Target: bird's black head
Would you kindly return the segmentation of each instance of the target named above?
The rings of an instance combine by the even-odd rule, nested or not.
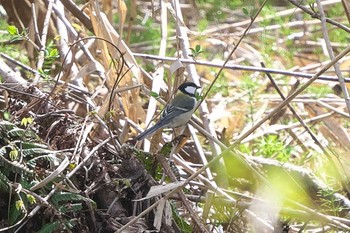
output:
[[[190,96],[195,97],[196,90],[202,87],[196,85],[195,83],[191,82],[186,82],[182,84],[181,84],[178,89],[179,90],[185,94],[189,95]]]

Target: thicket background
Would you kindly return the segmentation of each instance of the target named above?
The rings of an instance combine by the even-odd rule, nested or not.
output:
[[[350,3],[346,0],[262,1],[176,0],[172,1],[50,0],[1,0],[0,23],[0,231],[13,232],[334,232],[350,230],[349,127],[350,101],[347,86],[350,81]],[[141,143],[132,139],[157,118],[165,103],[171,99],[177,87],[186,80],[199,84],[202,88],[198,96],[200,104],[187,128],[160,131]]]

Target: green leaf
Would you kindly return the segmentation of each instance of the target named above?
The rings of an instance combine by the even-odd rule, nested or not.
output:
[[[27,198],[30,204],[35,204],[36,202],[36,201],[35,197],[30,194],[27,194]]]
[[[36,156],[32,159],[28,160],[27,165],[31,167],[35,167],[40,160],[42,161],[46,160],[51,162],[55,162],[59,163],[60,162],[58,158],[53,154],[49,154],[47,155],[39,155],[41,156],[34,155]]]
[[[18,157],[18,150],[17,150],[14,148],[10,151],[9,156],[12,161],[13,161],[17,159]]]
[[[11,225],[15,224],[20,217],[24,215],[23,214],[22,209],[17,209],[17,204],[16,202],[12,202],[10,208],[10,214],[8,220],[10,224]],[[20,204],[19,205],[20,207]]]
[[[62,35],[58,35],[54,37],[54,39],[55,41],[60,40],[61,36]]]
[[[60,206],[58,209],[59,212],[64,213],[75,212],[75,213],[82,210],[83,208],[82,203],[72,203],[74,204],[68,203],[70,204],[65,204]]]
[[[60,230],[62,225],[60,221],[56,221],[54,222],[45,224],[38,232],[39,233],[53,233],[58,231],[56,230]]]
[[[173,146],[171,142],[167,143],[166,142],[162,148],[161,147],[160,154],[161,154],[166,157],[168,157],[170,153]]]
[[[82,31],[82,27],[78,24],[74,23],[72,23],[73,28],[77,31],[79,32]]]
[[[200,93],[196,92],[195,95],[196,100],[199,101],[203,100],[203,97]]]
[[[132,187],[131,182],[131,180],[129,179],[123,179],[123,184],[127,186],[128,187]]]
[[[202,47],[201,45],[197,44],[195,48],[196,53],[200,53],[203,52]]]
[[[194,47],[196,48],[190,48],[190,49],[192,52],[192,56],[195,57],[199,54],[203,52],[202,46],[198,44]]]
[[[155,98],[159,98],[159,94],[155,92],[151,91],[150,94],[151,96]]]
[[[21,125],[25,126],[26,128],[27,126],[27,124],[31,124],[34,120],[32,117],[24,118],[26,117],[22,118],[21,123]]]
[[[5,174],[3,174],[0,170],[0,191],[8,191],[9,189],[9,185],[10,181]]]
[[[52,203],[58,208],[63,204],[69,202],[72,204],[73,202],[84,201],[90,202],[93,206],[95,205],[94,201],[81,195],[73,193],[65,192],[60,192],[54,194],[51,199]]]
[[[47,57],[51,58],[55,58],[59,57],[59,53],[57,49],[55,49],[57,48],[53,49],[49,52],[49,56]]]
[[[38,69],[39,74],[43,76],[45,79],[49,79],[50,77],[49,72],[50,74],[51,69],[40,69],[42,68]]]
[[[242,8],[243,14],[248,16],[249,14],[249,10],[246,8],[244,7]]]
[[[33,131],[21,129],[19,128],[15,128],[13,129],[8,131],[8,135],[12,138],[26,137],[27,138],[36,139],[38,137]]]
[[[26,209],[25,208],[24,204],[22,200],[17,200],[15,204],[15,206],[17,210],[21,210],[22,212]]]
[[[4,111],[3,114],[4,121],[5,120],[10,120],[11,115],[8,111]]]
[[[13,25],[9,25],[7,29],[8,32],[12,35],[19,35],[19,33],[17,27]]]

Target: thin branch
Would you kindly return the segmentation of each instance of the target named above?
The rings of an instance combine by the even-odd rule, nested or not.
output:
[[[310,11],[308,7],[309,6],[304,6],[300,5],[301,2],[305,2],[306,1],[294,0],[289,0],[289,2],[299,8],[295,9],[289,9],[282,11],[278,12],[275,14],[270,16],[258,17],[255,21],[255,23],[258,23],[264,20],[268,20],[273,19],[277,17],[282,17],[287,16],[298,13],[298,12],[303,11],[307,13],[316,18],[314,12]],[[237,28],[239,29],[246,26],[250,24],[251,20],[249,19],[250,20],[246,20],[235,23],[223,23],[213,28],[207,29],[200,33],[195,33],[193,34],[207,35],[207,34],[211,35],[214,33],[219,33],[223,31],[227,31]],[[326,21],[348,32],[350,32],[350,28],[333,20],[329,19]],[[340,2],[340,0],[327,0],[323,1],[324,6],[325,5],[330,5],[335,4]]]
[[[321,148],[323,152],[327,153],[326,149],[324,147],[321,143],[317,138],[316,136],[304,121],[301,117],[289,103],[287,105],[288,108],[296,118],[309,134],[316,144]],[[282,100],[285,100],[286,98],[281,91],[270,74],[268,73],[266,73],[267,76],[272,84],[272,85],[280,96]],[[261,63],[263,67],[265,67],[264,63]]]
[[[37,21],[37,15],[35,9],[35,5],[33,2],[31,5],[32,12],[33,22],[34,31],[36,39],[40,45],[41,48],[42,44],[40,37]]]
[[[72,0],[61,0],[62,4],[78,19],[83,23],[85,27],[91,31],[93,31],[92,23],[91,22],[89,17],[82,11],[79,8]]]
[[[174,1],[174,6],[177,18],[176,17],[177,23],[177,34],[181,48],[182,54],[185,59],[191,59],[190,52],[190,46],[189,39],[187,33],[187,29],[183,23],[183,19],[182,12],[180,6],[180,2],[177,0]],[[204,127],[213,137],[217,137],[213,122],[207,117],[209,114],[208,106],[206,101],[201,101],[198,106],[201,118],[203,122]],[[196,83],[199,84],[199,77],[196,70],[195,66],[193,64],[189,64],[187,67],[188,76]],[[221,153],[221,148],[211,141],[209,142],[211,149],[215,156]],[[222,182],[228,182],[223,180]],[[223,172],[224,170],[219,169]],[[224,178],[225,176],[221,177]]]
[[[46,43],[47,39],[47,35],[50,23],[49,24],[50,20],[52,11],[53,0],[48,0],[48,4],[47,11],[44,22],[41,38],[41,44],[39,53],[38,58],[37,66],[37,70],[41,70],[43,66],[45,57]],[[34,83],[38,83],[40,78],[40,75],[35,75],[34,79]]]
[[[220,159],[225,155],[234,155],[233,150],[239,143],[248,136],[265,122],[273,116],[289,103],[309,86],[322,74],[331,67],[343,57],[350,52],[350,46],[336,56],[335,59],[330,62],[326,65],[318,72],[306,83],[296,91],[289,96],[265,117],[257,123],[248,131],[244,133],[228,147],[218,156],[214,157],[210,162],[199,169],[187,179],[184,185],[188,184],[188,183],[194,179],[203,172],[209,167],[212,166]],[[255,174],[251,174],[256,176],[261,177],[262,181],[265,179],[254,169]],[[299,205],[300,207],[309,211],[315,212],[308,208],[303,206]],[[318,213],[314,213],[320,216],[324,217],[324,215]]]
[[[141,57],[147,59],[167,61],[171,61],[170,62],[178,60],[183,63],[189,64],[193,64],[202,66],[206,66],[219,68],[223,67],[224,69],[237,70],[251,71],[258,72],[262,72],[266,73],[267,72],[273,74],[279,74],[283,75],[299,77],[304,78],[312,78],[314,74],[309,74],[302,72],[285,71],[285,70],[274,69],[258,67],[226,64],[214,62],[204,61],[189,59],[185,59],[169,57],[161,57],[156,55],[142,54],[138,53],[134,53],[132,54],[136,57]],[[338,82],[338,78],[334,76],[320,75],[317,80],[327,81]],[[344,78],[345,82],[350,83],[350,78]]]
[[[350,23],[350,5],[349,1],[345,0],[342,0],[343,7],[347,18],[349,23]]]
[[[165,2],[161,0],[160,3],[160,7],[161,7],[160,11],[161,23],[160,27],[161,33],[161,38],[159,52],[159,56],[163,57],[166,53],[168,31],[167,29],[168,25],[167,16],[168,18],[166,4]],[[152,85],[152,91],[156,93],[160,93],[161,86],[164,82],[164,64],[160,63],[154,73],[154,75]],[[150,98],[147,110],[146,121],[145,119],[145,124],[148,128],[148,126],[152,120],[156,111],[157,106],[157,102],[156,98]],[[150,144],[148,140],[145,140],[144,145],[144,150],[148,152],[150,148]]]
[[[295,5],[295,6],[311,16],[311,17],[319,19],[321,19],[321,16],[315,13],[314,11],[310,10],[308,6],[306,6],[300,5],[300,1],[294,0],[288,0],[291,4]],[[328,18],[325,18],[326,22],[338,27],[339,28],[349,33],[350,33],[350,28],[338,22]],[[341,1],[336,1],[339,2]]]
[[[304,126],[299,122],[295,122],[297,123],[291,123],[291,124],[274,127],[270,127],[265,130],[250,135],[243,140],[242,139],[242,143],[247,143],[253,141],[253,140],[263,136],[265,135],[279,133],[277,132],[289,130]],[[328,120],[326,119],[335,114],[332,112],[328,112],[330,113],[327,113],[320,115],[307,119],[303,120],[303,121],[305,124],[318,122],[321,121]]]
[[[16,94],[16,92],[19,92],[32,97],[37,98],[42,100],[46,95],[46,94],[36,87],[33,87],[31,91],[29,92],[31,85],[18,73],[13,71],[3,60],[4,59],[0,59],[0,75],[3,79],[3,83],[1,84],[0,88],[4,87],[4,90],[6,87],[6,90],[11,91],[12,88]]]
[[[322,4],[320,0],[316,0],[317,5],[320,13],[320,17],[324,39],[328,53],[331,59],[334,59],[334,54],[333,50],[331,46],[329,37],[326,23],[326,19]],[[334,65],[334,67],[335,71],[338,77],[339,83],[341,87],[344,97],[348,110],[350,116],[350,101],[349,94],[347,88],[345,84],[344,78],[340,70],[340,67],[338,62],[337,61]]]
[[[53,4],[53,9],[56,15],[63,23],[66,27],[71,34],[72,32],[73,37],[78,38],[79,35],[68,20],[62,13],[59,7],[55,4]],[[94,57],[93,56],[90,51],[86,47],[82,41],[79,41],[79,44],[78,44],[80,48],[84,53],[89,61],[95,61]]]
[[[337,62],[347,54],[350,52],[350,46],[349,46],[328,63],[319,71],[314,75],[301,87],[296,91],[289,96],[273,110],[266,116],[257,123],[249,130],[246,132],[242,133],[240,137],[229,147],[233,148],[237,145],[245,138],[251,133],[253,132],[262,125],[262,124],[273,116],[289,103],[297,96],[301,93],[316,80],[318,79],[321,74],[322,74],[330,68]]]

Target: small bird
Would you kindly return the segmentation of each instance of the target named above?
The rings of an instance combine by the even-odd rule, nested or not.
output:
[[[195,109],[196,103],[197,103],[195,95],[196,91],[201,87],[192,82],[185,82],[179,86],[178,90],[174,98],[164,109],[162,113],[159,121],[153,126],[138,135],[135,139],[139,141],[143,139],[147,136],[153,133],[159,129],[167,127],[170,128],[175,128],[184,125],[189,122],[193,113]]]

